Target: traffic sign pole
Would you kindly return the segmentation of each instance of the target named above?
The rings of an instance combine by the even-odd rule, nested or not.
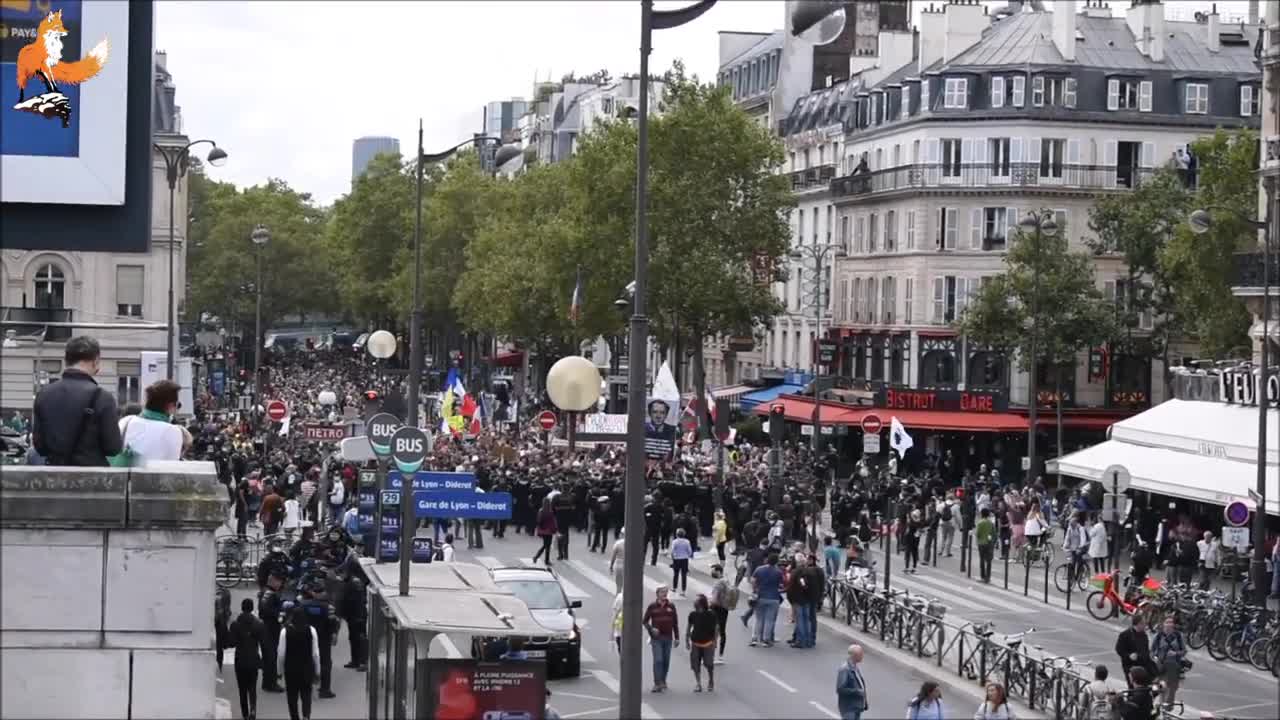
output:
[[[402,474],[400,497],[400,519],[401,525],[399,561],[399,595],[409,596],[409,581],[413,539],[416,533],[417,521],[415,513],[415,502],[412,486],[415,473],[421,468],[430,449],[431,441],[430,437],[417,427],[408,426],[397,429],[392,437],[391,456],[396,467]]]

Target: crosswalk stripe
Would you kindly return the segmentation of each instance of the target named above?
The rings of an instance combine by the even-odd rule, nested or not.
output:
[[[947,593],[941,599],[944,603],[958,595],[982,603],[982,608],[989,610],[995,608],[1006,610],[1012,613],[1021,613],[1038,612],[1040,608],[1027,606],[1025,602],[1015,602],[1014,598],[992,588],[985,589],[965,586],[965,581],[957,579],[950,582],[939,578],[916,574],[911,576],[909,580],[923,584],[928,591],[934,593]]]
[[[475,556],[475,561],[489,569],[500,567],[504,565],[498,558],[491,556]]]
[[[585,599],[590,597],[590,594],[584,591],[560,572],[556,572],[555,574],[566,594],[571,599]]]
[[[590,673],[615,695],[620,693],[620,684],[617,678],[610,672],[603,670],[589,670]],[[642,702],[641,709],[641,715],[644,720],[662,720],[662,716],[646,702]]]
[[[596,663],[596,658],[584,647],[580,647],[580,663],[592,664]]]
[[[607,592],[611,596],[615,595],[615,584],[613,579],[588,566],[583,562],[579,560],[569,560],[568,565],[576,572],[592,584]]]

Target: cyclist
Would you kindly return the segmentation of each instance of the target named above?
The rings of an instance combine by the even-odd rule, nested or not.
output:
[[[1089,548],[1089,534],[1086,528],[1082,525],[1080,514],[1073,514],[1065,533],[1062,549],[1066,552],[1070,566],[1068,585],[1074,585],[1079,573],[1083,572],[1085,556]]]

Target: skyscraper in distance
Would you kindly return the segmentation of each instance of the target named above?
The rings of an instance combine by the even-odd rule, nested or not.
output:
[[[398,154],[400,150],[399,145],[399,140],[395,138],[382,136],[367,136],[353,140],[352,153],[352,183],[365,171],[371,161],[379,154]]]

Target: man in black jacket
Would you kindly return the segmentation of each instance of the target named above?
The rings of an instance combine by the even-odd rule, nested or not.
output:
[[[1129,672],[1132,667],[1140,667],[1150,673],[1153,668],[1150,651],[1150,640],[1144,620],[1138,616],[1134,616],[1131,628],[1124,630],[1118,635],[1115,648],[1121,662],[1124,675],[1133,687]]]
[[[251,720],[256,717],[257,684],[257,674],[262,665],[260,649],[266,641],[266,629],[264,623],[253,614],[254,602],[251,598],[245,598],[241,604],[242,612],[232,623],[230,627],[231,646],[236,650],[234,664],[242,715],[245,720]]]
[[[79,336],[68,341],[65,350],[66,367],[59,381],[48,385],[39,392],[34,404],[33,443],[36,450],[50,465],[91,467],[108,465],[108,457],[122,452],[122,440],[118,425],[118,413],[114,396],[100,387],[92,377],[98,373],[101,351],[98,342],[87,336]]]

